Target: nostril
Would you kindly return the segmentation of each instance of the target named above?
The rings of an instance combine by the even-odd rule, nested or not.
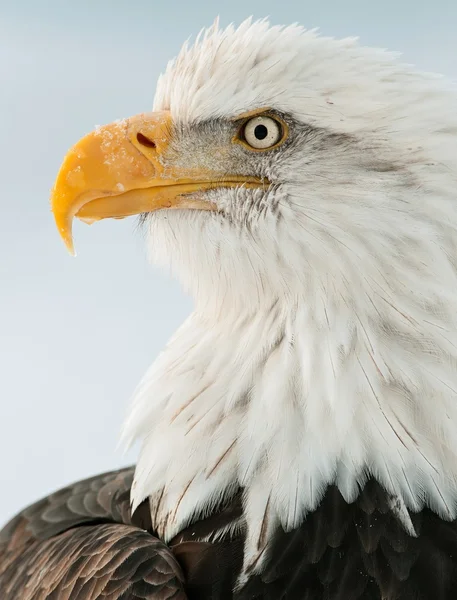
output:
[[[142,145],[151,148],[156,148],[156,145],[154,141],[149,139],[149,138],[140,132],[141,133],[137,133],[137,141]]]

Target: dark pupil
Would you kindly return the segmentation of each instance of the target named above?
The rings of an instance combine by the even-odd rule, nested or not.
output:
[[[262,140],[266,138],[268,134],[268,130],[266,126],[264,125],[257,125],[254,130],[254,134],[257,140]]]

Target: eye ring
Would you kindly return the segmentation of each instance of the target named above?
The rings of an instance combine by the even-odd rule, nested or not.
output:
[[[269,114],[262,114],[246,118],[241,125],[233,141],[240,143],[251,151],[260,152],[268,151],[276,148],[282,144],[287,137],[288,131],[287,124],[276,116]]]

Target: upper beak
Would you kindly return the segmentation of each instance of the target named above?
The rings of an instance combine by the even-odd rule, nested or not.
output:
[[[108,217],[120,218],[144,212],[150,212],[163,208],[192,208],[215,210],[215,205],[202,199],[185,198],[187,194],[216,187],[255,186],[264,185],[261,179],[235,176],[223,177],[207,169],[187,169],[166,164],[163,159],[171,140],[173,128],[169,112],[157,113],[143,114],[102,127],[82,138],[67,154],[59,172],[51,196],[51,204],[58,229],[69,251],[73,254],[72,221],[75,216],[88,223]]]

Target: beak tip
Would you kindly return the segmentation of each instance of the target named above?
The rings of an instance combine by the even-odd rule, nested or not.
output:
[[[73,239],[71,235],[67,236],[61,233],[61,238],[62,236],[65,245],[70,255],[74,257],[76,256],[76,253],[74,247]]]
[[[71,256],[76,256],[74,248],[73,238],[72,231],[72,216],[67,214],[58,212],[53,207],[53,211],[56,225],[61,238],[63,241],[68,251]]]

